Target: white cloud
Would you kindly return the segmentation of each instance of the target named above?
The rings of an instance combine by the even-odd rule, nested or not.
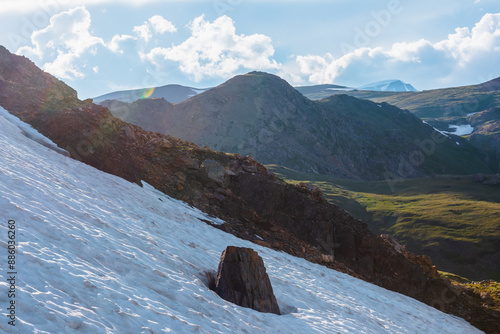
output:
[[[48,72],[57,77],[64,79],[73,79],[78,78],[80,79],[84,77],[84,75],[78,66],[74,64],[79,57],[78,55],[70,53],[60,54],[53,62],[47,63],[42,67],[43,70]]]
[[[147,44],[153,36],[153,31],[159,34],[163,34],[167,32],[176,32],[177,30],[173,23],[165,19],[159,15],[155,15],[139,26],[134,26],[133,31],[138,35],[140,39],[144,40]]]
[[[359,48],[339,58],[335,58],[330,53],[322,56],[314,55],[298,56],[294,59],[297,65],[295,72],[290,75],[286,73],[281,73],[284,78],[292,78],[295,82],[299,81],[316,84],[339,82],[347,84],[352,83],[366,83],[387,78],[400,78],[428,87],[444,86],[456,82],[476,82],[490,73],[492,69],[500,68],[500,14],[486,14],[472,29],[466,28],[458,28],[444,40],[436,43],[432,43],[424,39],[413,42],[394,43],[390,49],[378,48]]]
[[[128,35],[115,35],[107,46],[112,52],[119,53],[123,53],[123,51],[120,46],[121,43],[127,41],[136,39],[132,36]]]
[[[28,46],[22,47],[17,50],[17,54],[23,54],[29,57],[35,56],[44,61],[48,61],[41,67],[45,70],[63,79],[81,78],[84,76],[80,69],[75,63],[85,52],[95,53],[95,46],[104,44],[102,39],[91,35],[89,31],[91,22],[90,13],[82,6],[66,11],[62,12],[51,17],[50,23],[46,28],[33,32],[31,36],[32,46]]]
[[[88,5],[100,5],[116,3],[116,0],[50,0],[46,1],[34,0],[1,0],[0,10],[0,14],[5,13],[23,13],[36,11],[42,9],[42,10],[55,8],[58,11],[75,6]],[[143,5],[156,2],[173,2],[179,0],[141,0],[139,4],[137,0],[123,0],[119,2],[121,4],[137,6],[138,4]]]
[[[163,34],[166,32],[170,32],[172,33],[177,31],[177,30],[173,23],[165,19],[161,16],[159,15],[155,15],[148,20],[151,25],[156,33]]]
[[[234,73],[241,68],[260,70],[279,69],[279,64],[272,58],[274,51],[271,40],[268,36],[257,34],[248,36],[236,34],[234,23],[228,16],[221,16],[212,23],[205,21],[203,15],[194,19],[190,26],[191,36],[181,44],[169,48],[157,47],[141,57],[161,66],[162,61],[168,60],[178,62],[181,71],[192,76],[196,82],[206,77],[226,77]]]
[[[139,38],[143,40],[147,43],[149,42],[149,41],[152,37],[153,36],[151,31],[147,23],[144,24],[139,26],[135,26],[134,25],[133,30],[139,37]]]

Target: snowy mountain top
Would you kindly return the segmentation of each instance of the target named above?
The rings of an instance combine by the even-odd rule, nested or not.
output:
[[[400,80],[394,80],[388,80],[380,81],[372,83],[359,87],[360,90],[385,91],[402,92],[416,92],[417,90],[410,84],[404,82]]]
[[[19,127],[0,115],[0,208],[5,222],[10,219],[16,220],[16,328],[8,325],[6,306],[12,298],[4,293],[0,294],[1,313],[0,332],[71,333],[149,333],[176,332],[227,333],[231,332],[268,333],[350,332],[363,333],[469,333],[480,332],[463,320],[443,313],[412,299],[301,259],[244,241],[209,226],[199,220],[212,218],[145,185],[143,188],[63,156],[23,135]],[[205,271],[216,270],[221,252],[228,245],[254,248],[263,258],[283,315],[263,314],[224,301],[206,287],[203,276]],[[0,247],[6,249],[7,224],[1,224]],[[2,265],[0,284],[2,291],[7,291],[6,272]]]

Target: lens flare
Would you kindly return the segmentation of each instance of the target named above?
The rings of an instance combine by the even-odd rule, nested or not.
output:
[[[153,93],[155,89],[154,86],[153,88],[149,88],[144,90],[141,95],[141,99],[145,99],[150,98]]]

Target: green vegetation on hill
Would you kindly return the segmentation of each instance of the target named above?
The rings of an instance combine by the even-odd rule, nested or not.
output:
[[[323,175],[302,173],[276,165],[267,165],[268,169],[291,183],[309,182],[321,189],[325,198],[348,211],[356,217],[366,222],[375,233],[389,233],[406,245],[411,252],[430,255],[438,268],[474,279],[500,279],[500,185],[488,185],[478,182],[476,176],[442,176],[408,179],[390,186],[386,181],[359,181],[340,179]]]
[[[455,274],[439,271],[440,276],[449,279],[453,285],[462,287],[464,289],[469,292],[469,295],[474,294],[480,298],[481,298],[483,304],[488,308],[500,311],[500,283],[492,280],[487,280],[479,282],[473,281]]]

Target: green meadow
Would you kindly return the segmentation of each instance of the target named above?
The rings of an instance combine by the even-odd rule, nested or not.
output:
[[[418,254],[428,254],[439,269],[461,275],[474,280],[491,279],[500,280],[500,185],[488,185],[478,181],[478,176],[449,176],[445,175],[401,180],[391,186],[387,181],[356,181],[336,178],[317,174],[302,173],[276,165],[268,165],[267,168],[278,176],[291,183],[310,182],[322,190],[325,199],[350,212],[353,216],[366,222],[372,231],[378,234],[388,233],[394,236],[411,251]]]

